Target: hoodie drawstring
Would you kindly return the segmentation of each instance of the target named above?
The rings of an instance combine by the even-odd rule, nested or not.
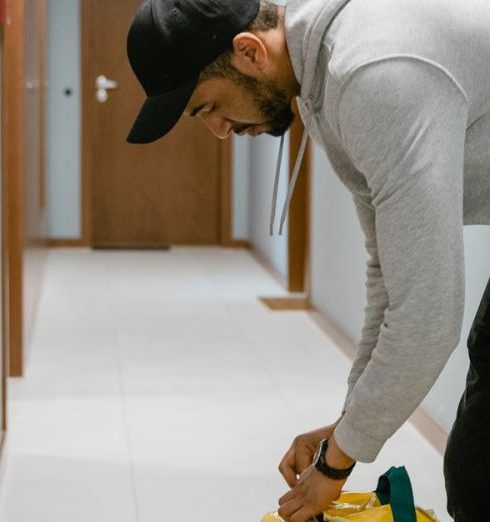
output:
[[[279,230],[279,235],[281,235],[295,187],[302,163],[305,154],[308,136],[308,131],[311,123],[312,111],[308,109],[308,118],[304,129],[299,150],[289,185],[287,196],[282,211]],[[273,236],[273,227],[275,219],[279,178],[283,152],[284,136],[282,136],[280,145],[275,178],[270,220],[270,235]]]
[[[284,144],[285,140],[285,133],[281,137],[279,150],[276,165],[276,169],[271,207],[270,222],[270,236],[273,236],[273,232],[275,216],[276,212],[277,201],[278,189],[283,153]]]

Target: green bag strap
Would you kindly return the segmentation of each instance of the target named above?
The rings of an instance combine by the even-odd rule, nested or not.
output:
[[[392,467],[385,473],[379,479],[377,488],[375,492],[382,505],[390,504],[394,518],[394,522],[416,522],[416,513],[411,483],[405,467]]]

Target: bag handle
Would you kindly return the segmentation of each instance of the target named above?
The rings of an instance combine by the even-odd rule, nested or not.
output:
[[[394,518],[394,522],[416,522],[416,513],[411,482],[405,467],[392,467],[379,478],[378,485],[375,492],[382,505],[390,504]]]

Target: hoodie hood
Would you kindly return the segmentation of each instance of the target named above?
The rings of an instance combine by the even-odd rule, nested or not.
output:
[[[312,99],[317,80],[317,63],[324,41],[325,33],[335,18],[350,0],[290,0],[287,5],[285,19],[287,44],[294,72],[301,87],[300,99],[304,102]]]
[[[285,18],[287,46],[295,75],[301,87],[301,92],[298,106],[305,125],[300,147],[289,185],[288,191],[281,215],[279,234],[282,234],[283,227],[286,219],[289,206],[305,152],[318,90],[323,82],[323,68],[318,68],[317,65],[324,41],[324,36],[330,25],[342,9],[351,0],[290,0],[287,5]],[[271,208],[270,227],[270,236],[273,232],[277,200],[277,194],[284,140],[282,137],[279,150]],[[322,74],[317,73],[322,70]]]

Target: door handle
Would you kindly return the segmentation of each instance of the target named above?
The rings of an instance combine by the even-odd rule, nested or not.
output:
[[[97,77],[96,82],[96,88],[98,89],[109,90],[113,90],[118,88],[118,84],[115,80],[111,80],[102,75],[101,75]]]
[[[96,87],[96,98],[99,103],[105,103],[108,99],[108,95],[107,90],[114,90],[118,88],[118,84],[116,81],[108,79],[103,75],[99,75],[96,79],[95,85]]]

